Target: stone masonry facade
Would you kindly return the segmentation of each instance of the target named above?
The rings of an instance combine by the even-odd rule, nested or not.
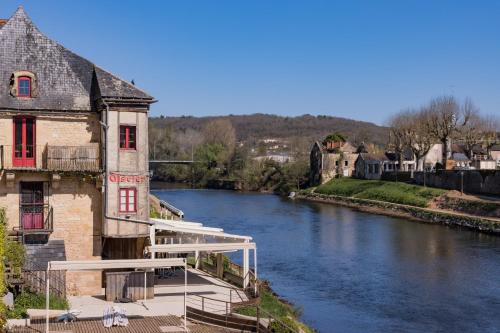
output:
[[[98,260],[140,257],[148,234],[148,226],[134,221],[149,219],[148,112],[153,98],[141,90],[66,49],[41,33],[21,6],[11,18],[0,25],[0,208],[6,209],[9,235],[24,243],[28,251],[27,269],[46,270],[48,260]],[[66,272],[66,292],[71,295],[93,295],[101,293],[103,285],[101,272]]]

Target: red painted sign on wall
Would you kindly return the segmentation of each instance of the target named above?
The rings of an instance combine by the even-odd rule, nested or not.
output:
[[[146,180],[146,176],[142,175],[125,175],[121,174],[111,173],[109,176],[109,180],[110,182],[131,183],[142,183]]]

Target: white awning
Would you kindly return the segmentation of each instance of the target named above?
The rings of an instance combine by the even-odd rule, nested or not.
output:
[[[244,242],[242,243],[206,243],[192,244],[194,243],[186,244],[163,244],[153,245],[148,247],[149,251],[156,252],[179,253],[189,253],[197,251],[233,251],[249,249],[256,250],[256,244],[251,242]]]
[[[205,227],[200,223],[180,221],[176,221],[159,219],[154,218],[149,220],[154,223],[153,227],[157,230],[165,230],[174,232],[185,233],[217,237],[230,238],[248,241],[252,240],[252,237],[225,233],[223,229],[219,228]]]
[[[115,260],[96,260],[74,261],[50,261],[48,264],[48,270],[65,270],[74,271],[91,270],[114,269],[125,269],[136,268],[140,269],[172,267],[185,266],[185,259],[181,258],[170,258],[168,259],[137,259]]]

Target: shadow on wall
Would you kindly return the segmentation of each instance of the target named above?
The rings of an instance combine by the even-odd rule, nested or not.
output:
[[[464,192],[480,194],[500,196],[500,170],[441,170],[434,173],[415,172],[414,175],[416,184],[424,185],[424,176],[425,178],[425,184],[432,187],[461,191],[463,185]]]

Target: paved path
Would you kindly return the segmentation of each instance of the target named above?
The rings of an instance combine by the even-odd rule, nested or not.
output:
[[[80,320],[76,322],[67,324],[59,323],[50,323],[50,332],[71,333],[177,333],[184,332],[181,318],[174,316],[160,316],[158,317],[136,318],[130,318],[128,327],[119,327],[105,328],[101,320]],[[188,331],[194,333],[228,333],[232,331],[226,329],[217,327],[188,323]],[[22,327],[14,328],[8,331],[10,333],[40,333],[45,332],[45,322],[41,319],[39,320],[33,320],[32,324],[30,328]]]
[[[184,314],[184,271],[178,270],[175,275],[166,279],[160,279],[155,286],[154,291],[155,295],[154,299],[142,300],[132,303],[123,303],[117,304],[112,302],[108,302],[104,299],[104,295],[90,296],[70,296],[69,301],[71,309],[82,311],[78,318],[101,318],[106,307],[116,305],[124,309],[129,316],[140,316],[144,317],[153,316],[166,316],[171,315],[180,316]],[[199,270],[188,269],[188,297],[187,301],[188,305],[195,308],[202,309],[201,296],[206,298],[203,305],[204,310],[216,313],[225,313],[226,309],[225,303],[230,301],[234,303],[248,301],[248,299],[244,292],[235,288],[229,284],[213,277]]]

